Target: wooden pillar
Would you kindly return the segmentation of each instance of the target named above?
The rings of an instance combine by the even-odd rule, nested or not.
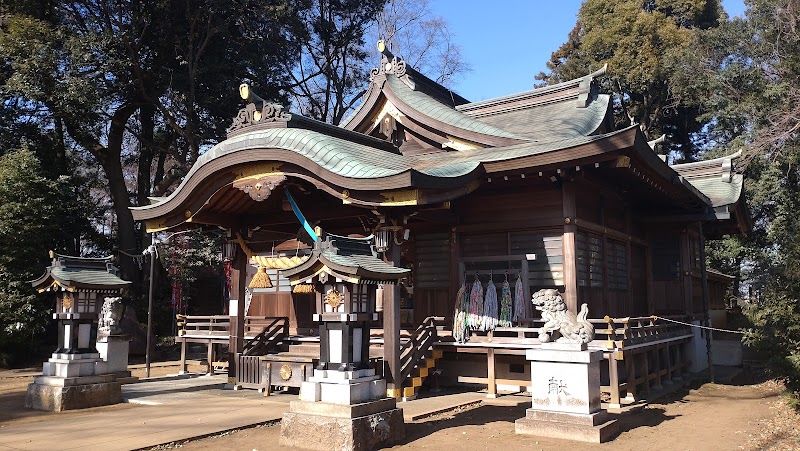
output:
[[[569,310],[577,313],[578,309],[577,286],[576,234],[577,230],[575,225],[576,209],[575,190],[574,183],[570,181],[563,181],[562,186],[562,203],[564,220],[563,247],[563,274],[565,287],[564,300]]]
[[[187,373],[187,366],[186,362],[187,350],[187,344],[185,339],[181,341],[181,357],[178,374],[182,375]]]
[[[637,393],[636,356],[631,353],[626,354],[622,351],[619,352],[623,352],[623,361],[625,362],[626,376],[626,401],[631,402],[635,402],[637,399]]]
[[[209,340],[207,344],[207,375],[213,375],[214,371],[213,372],[214,350],[214,344],[212,340]]]
[[[698,227],[700,244],[701,258],[702,293],[704,317],[704,322],[707,327],[711,327],[710,318],[710,303],[706,264],[705,237],[702,223],[698,223]],[[715,384],[715,375],[713,366],[712,345],[712,338],[710,329],[704,331],[706,340],[707,360],[709,371],[710,381]]]
[[[619,384],[619,376],[617,354],[622,352],[620,351],[612,350],[608,352],[609,377],[610,395],[610,401],[609,408],[621,408]]]
[[[682,280],[684,303],[684,309],[686,314],[691,316],[694,312],[693,305],[691,266],[690,239],[690,234],[687,229],[683,229],[680,234],[680,259],[681,263],[680,280]]]
[[[400,364],[400,329],[401,325],[400,316],[400,293],[399,284],[384,286],[384,301],[383,322],[384,344],[383,348],[385,367],[385,376],[387,383],[387,396],[399,398],[402,390],[402,381],[399,377],[401,369]],[[389,258],[389,262],[399,266],[400,260],[400,246],[392,245],[386,256]]]
[[[646,281],[647,299],[647,306],[648,310],[646,314],[651,315],[656,314],[655,302],[653,270],[653,253],[650,244],[650,235],[647,233],[647,238],[648,244],[645,248]]]
[[[242,353],[244,346],[245,295],[247,272],[248,258],[243,250],[239,249],[236,257],[233,262],[232,288],[231,299],[229,307],[230,322],[229,323],[229,354],[228,377],[228,384],[235,385],[237,362],[236,353]]]
[[[496,398],[497,396],[496,371],[495,373],[495,350],[492,346],[487,349],[487,375],[488,381],[487,394],[487,398]]]

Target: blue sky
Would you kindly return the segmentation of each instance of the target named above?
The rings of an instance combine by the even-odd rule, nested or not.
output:
[[[459,0],[432,0],[430,5],[435,15],[443,17],[449,24],[455,40],[462,48],[463,56],[473,70],[456,82],[454,90],[472,102],[533,89],[534,75],[546,69],[546,63],[552,53],[565,41],[570,30],[574,27],[582,0],[560,0],[556,2],[537,0],[493,0],[486,2]],[[741,15],[745,8],[742,0],[723,0],[723,6],[730,16]]]

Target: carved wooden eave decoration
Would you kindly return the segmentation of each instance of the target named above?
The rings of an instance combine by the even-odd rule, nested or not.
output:
[[[286,176],[281,174],[266,174],[242,178],[233,182],[233,187],[241,190],[249,195],[254,200],[260,202],[268,198],[274,189],[275,189],[281,184],[286,181]]]
[[[278,104],[271,103],[264,100],[253,92],[248,84],[244,83],[239,86],[239,92],[242,99],[249,102],[244,108],[240,109],[237,115],[233,120],[232,125],[225,130],[229,135],[234,134],[239,131],[255,125],[261,125],[273,122],[288,122],[292,118],[291,114],[284,111],[284,107]]]

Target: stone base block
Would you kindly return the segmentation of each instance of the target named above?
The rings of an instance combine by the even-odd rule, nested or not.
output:
[[[300,392],[300,400],[310,402],[319,402],[346,405],[350,405],[364,403],[370,401],[384,398],[386,393],[386,381],[375,376],[364,378],[357,382],[350,381],[348,384],[344,381],[326,382],[310,381],[302,382]]]
[[[393,398],[385,398],[379,400],[359,404],[349,405],[332,404],[321,402],[291,401],[290,406],[290,412],[351,419],[359,417],[363,417],[377,413],[396,409],[397,400]]]
[[[599,443],[611,440],[618,432],[618,426],[616,420],[610,420],[605,412],[600,412],[592,414],[581,414],[554,412],[528,409],[526,417],[515,421],[515,433],[522,434],[586,442]]]
[[[118,372],[127,371],[128,365],[129,338],[125,336],[108,336],[103,338],[96,343],[96,347],[99,353],[100,358],[107,363],[107,368],[109,372]]]
[[[108,364],[101,360],[99,354],[95,353],[77,354],[54,353],[48,361],[43,364],[43,375],[50,376],[69,378],[108,373]]]
[[[297,447],[306,449],[324,451],[365,451],[392,446],[404,438],[405,433],[402,409],[393,409],[353,418],[347,418],[295,411],[296,406],[292,403],[292,411],[284,414],[281,424],[281,432],[280,445]],[[345,406],[332,406],[334,410]],[[304,403],[319,405],[323,403]]]
[[[113,380],[113,376],[109,376],[113,381],[98,382],[83,381],[91,383],[78,384],[76,379],[95,379],[93,378],[61,378],[43,377],[39,381],[44,383],[34,383],[28,385],[25,406],[32,409],[51,411],[62,411],[116,404],[122,402],[121,384]],[[59,385],[57,379],[64,381]]]

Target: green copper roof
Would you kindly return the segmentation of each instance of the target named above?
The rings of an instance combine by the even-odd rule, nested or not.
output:
[[[79,287],[83,285],[92,286],[109,286],[113,287],[126,286],[131,283],[121,279],[114,274],[104,271],[84,269],[79,269],[61,268],[57,267],[50,270],[52,275],[57,281],[69,282],[69,285],[73,285]]]
[[[250,132],[230,138],[218,144],[201,156],[187,175],[186,180],[203,165],[223,155],[245,149],[268,148],[289,150],[305,157],[329,171],[342,176],[354,178],[377,178],[395,175],[410,169],[407,161],[400,155],[342,139],[311,130],[292,128],[274,128]]]
[[[65,288],[84,289],[118,289],[126,287],[131,283],[122,279],[117,276],[117,269],[111,264],[111,257],[97,258],[77,257],[55,254],[51,266],[47,267],[44,275],[32,282],[33,287],[41,290],[46,289],[55,283]]]
[[[741,151],[733,154],[708,160],[673,165],[670,166],[711,201],[712,207],[716,207],[734,204],[741,198],[744,179],[742,174],[734,172],[735,163],[741,156]]]
[[[740,198],[742,191],[744,178],[742,174],[733,174],[730,181],[723,181],[720,176],[699,179],[697,178],[687,180],[707,197],[712,201],[712,207],[717,207],[736,203]]]
[[[284,274],[288,277],[298,277],[302,278],[317,272],[320,264],[324,265],[339,274],[350,276],[356,276],[375,281],[390,281],[399,279],[411,270],[394,266],[385,262],[378,257],[373,245],[373,237],[359,238],[353,238],[323,233],[322,240],[315,243],[315,247],[309,259],[294,268],[284,270]]]
[[[606,116],[610,99],[610,95],[596,95],[586,108],[577,108],[575,100],[558,102],[489,115],[477,120],[526,138],[538,141],[553,141],[567,139],[592,134],[601,126]]]
[[[514,139],[525,140],[521,137],[477,120],[457,111],[453,105],[446,104],[425,93],[412,89],[396,76],[392,75],[386,75],[387,83],[394,94],[410,107],[422,114],[436,120],[461,129],[486,135]]]
[[[603,135],[581,136],[554,142],[529,142],[506,147],[466,150],[454,152],[426,154],[413,158],[417,161],[414,165],[419,171],[430,175],[443,176],[447,174],[457,174],[484,163],[509,160],[541,154],[592,142],[623,131],[615,132]]]

